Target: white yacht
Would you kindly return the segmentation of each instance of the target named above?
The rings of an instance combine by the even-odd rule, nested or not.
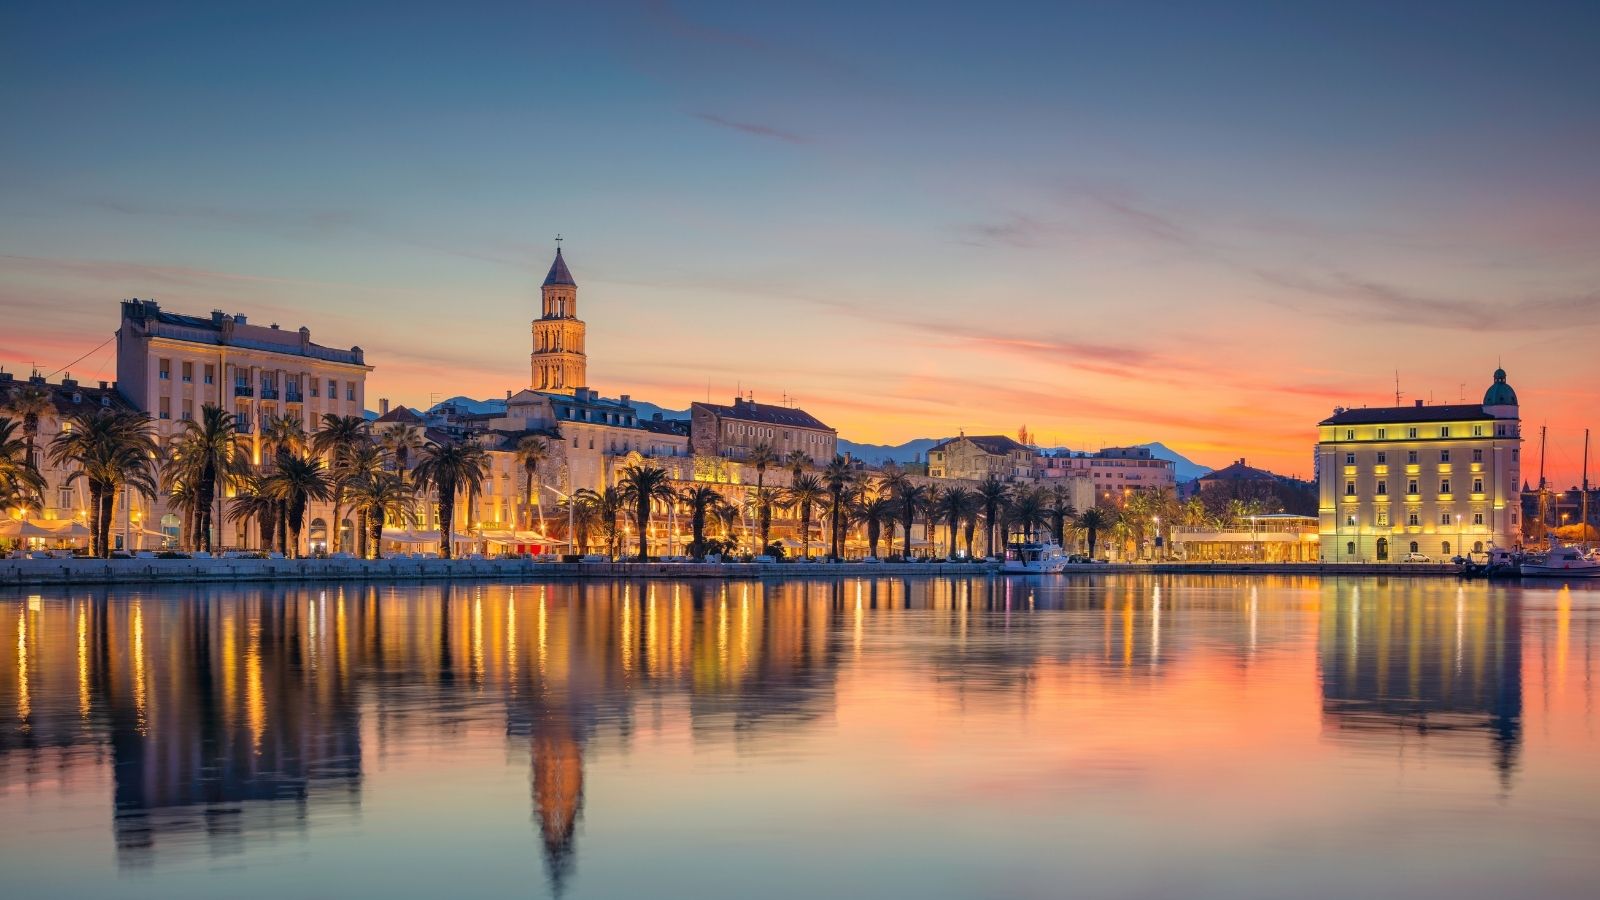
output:
[[[1528,577],[1555,576],[1560,577],[1600,577],[1600,559],[1579,547],[1570,546],[1553,548],[1542,558],[1535,558],[1523,562],[1521,566],[1521,575]]]
[[[1049,541],[1012,544],[1007,547],[1002,572],[1020,574],[1061,573],[1068,563],[1068,557],[1056,543]]]

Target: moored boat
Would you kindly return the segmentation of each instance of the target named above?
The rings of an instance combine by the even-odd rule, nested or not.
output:
[[[1600,577],[1600,560],[1577,546],[1555,547],[1542,557],[1523,562],[1520,574],[1526,577],[1555,576],[1560,577]]]
[[[1013,544],[1007,547],[1002,571],[1006,573],[1019,574],[1058,573],[1063,571],[1069,559],[1060,546],[1050,541],[1045,542],[1029,542]]]

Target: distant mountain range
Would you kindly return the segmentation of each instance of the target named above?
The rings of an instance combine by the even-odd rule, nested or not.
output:
[[[840,438],[837,443],[838,451],[873,464],[881,464],[888,461],[906,463],[924,460],[928,450],[945,439],[935,438],[918,438],[895,445],[859,443]],[[1175,479],[1180,482],[1187,482],[1213,471],[1210,467],[1196,463],[1159,442],[1135,445],[1150,449],[1153,456],[1175,462]],[[476,414],[505,412],[506,402],[500,399],[476,400],[462,395],[442,401],[429,409],[429,413],[444,405],[452,405]],[[634,399],[629,401],[637,409],[640,419],[649,419],[659,413],[663,419],[688,421],[691,411],[666,408],[649,402]],[[1068,447],[1047,448],[1061,452],[1068,452]],[[375,416],[369,410],[368,417]]]

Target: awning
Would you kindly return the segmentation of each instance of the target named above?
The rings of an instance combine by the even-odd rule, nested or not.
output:
[[[382,540],[399,544],[437,544],[440,540],[439,532],[435,531],[423,532],[403,532],[387,532],[382,535]]]

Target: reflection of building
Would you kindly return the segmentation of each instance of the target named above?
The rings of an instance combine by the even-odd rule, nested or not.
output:
[[[1417,741],[1423,751],[1464,752],[1487,757],[1504,778],[1514,769],[1521,738],[1522,692],[1522,627],[1520,598],[1499,593],[1466,595],[1463,589],[1450,600],[1421,583],[1371,591],[1364,601],[1360,585],[1325,581],[1319,647],[1324,724],[1335,736],[1386,747]]]
[[[534,813],[538,821],[547,872],[554,893],[559,896],[575,865],[575,839],[583,801],[583,749],[576,736],[565,722],[546,722],[540,726],[534,737],[531,753],[531,789]]]
[[[1519,543],[1520,432],[1517,396],[1507,383],[1505,370],[1495,370],[1494,381],[1479,404],[1341,409],[1319,423],[1318,459],[1320,526],[1323,558],[1329,561],[1403,561],[1410,552],[1446,559],[1466,551],[1480,552],[1490,547],[1511,548]]]

